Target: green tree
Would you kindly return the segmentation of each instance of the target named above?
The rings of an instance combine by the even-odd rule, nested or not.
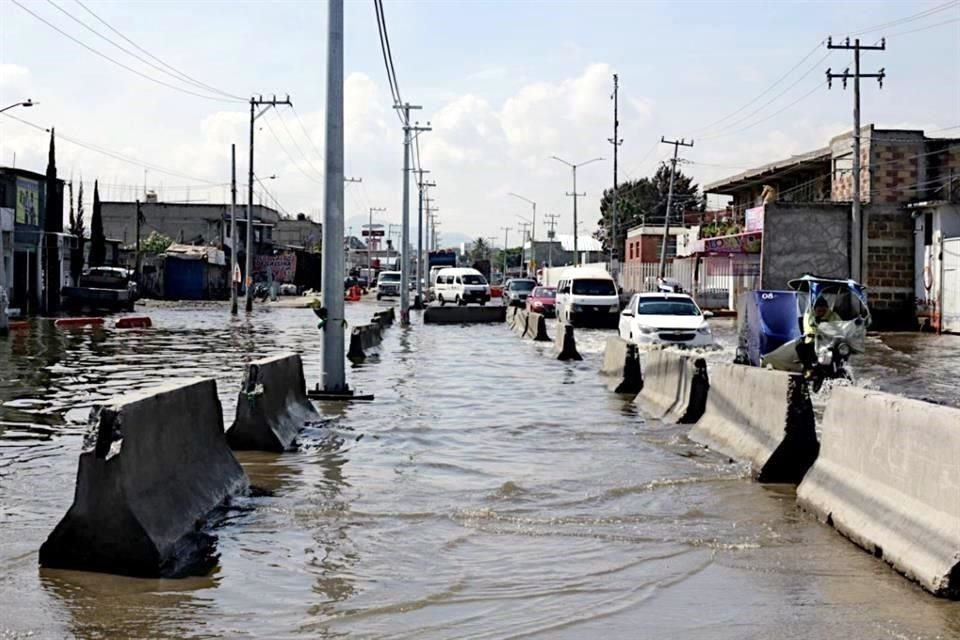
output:
[[[98,189],[98,181],[95,181],[93,206],[91,222],[91,244],[89,256],[89,263],[91,267],[102,266],[105,264],[106,256],[106,241],[103,228],[101,206]]]
[[[141,252],[145,254],[159,254],[164,252],[173,243],[173,239],[154,230],[141,242]]]
[[[491,249],[484,239],[481,237],[475,240],[467,253],[467,259],[469,263],[475,263],[484,260],[489,260],[491,257]]]
[[[83,251],[85,240],[85,217],[83,199],[83,183],[81,174],[80,178],[78,194],[76,215],[74,215],[73,202],[70,203],[69,227],[69,232],[77,237],[77,242],[76,247],[71,252],[71,275],[74,281],[77,281],[83,269]]]
[[[617,190],[618,236],[618,246],[622,248],[627,229],[642,224],[661,226],[664,224],[670,177],[670,165],[664,161],[653,176],[629,181],[619,185]],[[674,181],[674,209],[671,219],[671,224],[681,223],[683,211],[694,210],[702,210],[703,204],[698,185],[688,176],[678,169]],[[600,205],[601,216],[594,237],[601,241],[605,249],[609,248],[612,232],[612,208],[613,188],[604,190]]]

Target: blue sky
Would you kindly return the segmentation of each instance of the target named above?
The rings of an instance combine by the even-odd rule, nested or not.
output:
[[[823,72],[851,65],[851,55],[816,47],[830,34],[837,38],[934,9],[930,15],[863,34],[865,42],[888,36],[888,51],[864,54],[863,71],[885,68],[889,77],[882,91],[872,82],[863,87],[863,121],[885,126],[939,129],[960,124],[960,2],[512,2],[384,0],[402,98],[424,108],[417,116],[435,127],[421,138],[422,162],[438,185],[434,192],[444,233],[503,237],[500,226],[516,226],[530,207],[506,194],[512,190],[538,202],[538,213],[560,213],[559,232],[572,232],[569,169],[549,158],[552,153],[576,162],[603,155],[608,160],[582,169],[578,177],[584,233],[593,232],[600,194],[611,182],[612,72],[620,75],[621,179],[650,174],[671,149],[654,143],[661,136],[695,138],[684,169],[703,183],[821,145],[850,126],[852,95],[837,86],[827,92]],[[218,186],[148,170],[145,181],[166,199],[222,200],[229,177],[229,142],[237,142],[240,172],[246,169],[246,104],[204,100],[149,82],[86,51],[7,0],[0,0],[0,105],[31,96],[39,106],[9,113],[71,136]],[[321,210],[326,2],[102,2],[83,0],[92,11],[155,56],[195,78],[235,95],[289,93],[296,107],[267,115],[257,135],[257,175],[278,177],[265,184],[286,211],[319,215]],[[401,132],[390,103],[371,0],[347,0],[346,7],[347,172],[365,181],[347,188],[348,226],[360,224],[368,207],[388,207],[380,222],[400,221]],[[130,198],[144,181],[144,169],[62,142],[59,148],[61,173],[100,179],[105,198]],[[70,20],[56,5],[132,50],[73,0],[18,0],[21,4],[87,44],[151,76],[187,87],[130,57]],[[44,170],[46,141],[44,134],[0,116],[0,162]],[[754,99],[810,53],[807,60],[758,101]],[[709,126],[745,105],[736,116]],[[796,81],[782,97],[763,105]],[[939,133],[960,137],[960,128]]]

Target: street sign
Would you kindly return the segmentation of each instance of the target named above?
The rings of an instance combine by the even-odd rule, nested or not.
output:
[[[385,231],[381,229],[375,229],[371,231],[366,229],[362,231],[362,236],[366,237],[369,236],[378,237],[382,237],[385,235]]]

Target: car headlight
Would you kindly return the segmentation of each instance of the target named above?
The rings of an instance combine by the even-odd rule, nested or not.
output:
[[[708,324],[704,323],[697,330],[698,334],[709,335],[712,333],[710,328]]]
[[[612,305],[609,309],[610,314],[611,313],[619,313],[620,311],[619,305]]]
[[[574,304],[573,307],[572,306],[574,312],[580,312],[582,311],[582,307],[580,305]]]
[[[840,355],[844,357],[849,356],[851,352],[851,348],[848,343],[842,342],[837,346],[837,350]]]
[[[656,332],[656,330],[652,327],[641,325],[639,328],[640,332],[644,334],[652,334]]]

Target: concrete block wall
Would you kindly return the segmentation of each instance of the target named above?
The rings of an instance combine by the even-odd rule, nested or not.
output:
[[[767,289],[786,289],[788,281],[808,272],[825,277],[847,277],[849,273],[849,205],[844,203],[832,203],[797,205],[777,203],[767,205],[764,222],[764,235],[761,262],[761,287]]]
[[[909,212],[894,205],[872,204],[864,207],[866,228],[865,261],[865,280],[868,287],[868,299],[874,315],[875,326],[879,328],[910,328],[915,321],[914,298],[916,279],[915,258],[914,223]]]

